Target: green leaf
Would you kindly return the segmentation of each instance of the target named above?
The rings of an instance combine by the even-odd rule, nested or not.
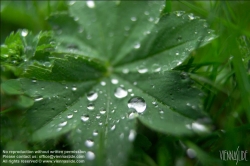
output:
[[[192,50],[206,44],[215,37],[212,31],[208,31],[206,22],[192,15],[178,12],[161,16],[161,8],[165,2],[97,2],[89,1],[85,2],[70,2],[69,13],[56,13],[49,19],[55,32],[55,39],[58,44],[54,51],[49,50],[51,65],[47,66],[40,64],[38,58],[27,66],[26,70],[20,79],[8,81],[4,84],[12,84],[18,82],[22,89],[22,93],[26,94],[34,98],[34,104],[27,112],[27,120],[30,124],[33,132],[32,141],[38,141],[57,137],[68,132],[68,139],[73,148],[86,151],[86,165],[118,165],[125,164],[134,139],[136,135],[136,119],[140,120],[143,124],[153,129],[164,133],[176,135],[190,135],[196,132],[208,132],[207,128],[199,119],[206,116],[202,109],[201,91],[195,87],[193,82],[186,73],[171,70],[187,59]],[[46,39],[41,47],[31,45],[32,49],[41,51],[47,48]]]

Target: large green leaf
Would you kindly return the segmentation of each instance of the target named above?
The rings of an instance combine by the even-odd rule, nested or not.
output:
[[[153,129],[164,133],[176,135],[191,134],[195,132],[207,132],[208,130],[200,118],[206,117],[202,110],[201,92],[194,84],[186,73],[172,70],[186,59],[192,50],[209,42],[215,36],[207,28],[206,22],[192,15],[179,12],[161,15],[162,2],[98,2],[89,1],[85,2],[70,2],[69,13],[56,13],[49,19],[55,32],[55,39],[58,45],[53,53],[52,65],[48,66],[35,62],[30,64],[20,79],[8,81],[4,84],[16,85],[11,87],[19,87],[18,92],[26,94],[34,98],[34,104],[27,112],[27,121],[31,124],[33,132],[32,140],[37,141],[56,137],[68,132],[68,139],[73,149],[80,149],[85,151],[86,165],[121,165],[125,164],[128,154],[136,135],[136,120],[138,119],[147,126]]]

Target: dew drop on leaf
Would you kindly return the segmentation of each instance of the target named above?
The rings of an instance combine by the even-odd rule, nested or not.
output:
[[[94,110],[94,104],[93,103],[89,103],[87,107],[88,110]]]
[[[106,112],[106,110],[102,108],[100,111],[101,114],[105,114]]]
[[[71,119],[73,116],[73,114],[68,114],[67,117],[69,119]]]
[[[128,74],[129,73],[129,69],[126,68],[122,70],[123,74]]]
[[[95,159],[95,154],[93,152],[89,151],[86,153],[86,159],[91,160]]]
[[[111,128],[111,130],[114,130],[116,126],[114,124]]]
[[[62,130],[61,126],[59,129],[58,127],[56,131],[61,131]]]
[[[92,140],[87,140],[86,139],[85,144],[87,147],[92,147],[94,145],[94,141]]]
[[[135,17],[131,17],[131,21],[136,21],[138,19]]]
[[[72,87],[72,91],[76,91],[78,89],[76,87]]]
[[[81,119],[84,123],[85,122],[89,120],[89,115],[83,115],[82,117],[81,115]]]
[[[65,122],[60,123],[58,126],[62,127],[67,125],[67,121],[63,121]]]
[[[39,101],[43,100],[43,98],[41,96],[40,98],[36,98],[35,100],[36,102]]]
[[[116,79],[112,79],[111,82],[113,84],[118,84],[119,81]]]
[[[153,64],[152,69],[154,72],[160,72],[161,70],[161,66],[158,64]]]
[[[136,134],[135,130],[130,130],[129,135],[128,137],[129,141],[133,141],[135,139],[136,135]]]
[[[137,96],[130,98],[130,100],[128,102],[128,108],[131,108],[135,110],[139,113],[141,113],[145,111],[146,109],[146,103],[145,101],[142,97],[138,97]]]
[[[137,117],[138,117],[138,113],[132,112],[128,115],[129,120],[130,119],[133,119]]]
[[[141,43],[136,43],[134,47],[135,49],[139,49],[141,45],[139,44]]]
[[[93,0],[87,0],[86,3],[89,8],[94,8],[95,6],[95,4]]]
[[[95,101],[98,97],[98,93],[97,93],[93,91],[89,92],[87,95],[87,99],[90,101]]]
[[[97,136],[98,134],[97,130],[94,130],[93,132],[93,136]]]
[[[25,37],[28,35],[28,31],[29,30],[23,29],[21,33],[22,36]]]
[[[102,80],[100,84],[103,86],[107,85],[105,84],[107,83],[103,81]]]
[[[196,157],[196,153],[193,149],[189,148],[189,150],[188,148],[186,152],[188,157],[191,158],[195,158]]]
[[[144,74],[144,73],[148,72],[148,69],[143,66],[141,66],[137,68],[137,70],[140,74]]]
[[[127,96],[128,94],[128,92],[124,89],[120,87],[119,87],[115,89],[115,94],[114,92],[115,97],[119,98],[123,98]]]

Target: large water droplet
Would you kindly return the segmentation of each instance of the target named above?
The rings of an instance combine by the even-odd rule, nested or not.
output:
[[[95,6],[95,4],[93,0],[88,0],[86,3],[89,8],[94,8]]]
[[[86,153],[86,158],[89,160],[93,160],[95,158],[95,154],[93,152],[89,151]]]
[[[115,97],[119,98],[123,98],[127,96],[128,94],[128,92],[122,88],[120,87],[119,87],[115,89],[115,94],[114,92]]]
[[[60,123],[58,126],[62,127],[67,125],[67,121]]]
[[[86,139],[85,144],[87,147],[92,147],[94,145],[94,141],[92,140],[87,140]]]
[[[95,101],[98,97],[98,93],[97,93],[93,91],[89,92],[87,95],[87,99],[90,101]]]
[[[94,110],[94,104],[93,103],[89,103],[87,107],[88,110]]]
[[[135,110],[139,113],[141,113],[145,111],[146,109],[146,104],[145,100],[141,97],[134,96],[136,97],[132,97],[128,102],[128,106],[129,108],[133,108]]]
[[[89,120],[89,115],[83,115],[82,117],[81,115],[81,119],[84,123],[85,122]]]

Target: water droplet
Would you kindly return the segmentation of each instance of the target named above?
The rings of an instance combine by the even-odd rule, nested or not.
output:
[[[97,114],[96,119],[100,119],[101,117],[102,116],[98,115]]]
[[[93,136],[97,136],[98,134],[97,130],[94,130],[93,132]]]
[[[139,113],[141,113],[145,111],[146,109],[146,104],[145,100],[141,97],[132,97],[128,102],[128,108],[132,108],[138,112]]]
[[[94,104],[93,103],[89,103],[87,107],[88,110],[94,110]]]
[[[111,82],[113,84],[118,84],[119,81],[116,79],[112,79]]]
[[[129,136],[128,137],[129,141],[133,141],[135,139],[136,135],[136,134],[135,130],[130,130]]]
[[[75,1],[71,1],[70,0],[69,5],[74,5],[75,3]]]
[[[62,127],[67,125],[67,121],[60,123],[58,126]]]
[[[153,64],[152,69],[154,72],[160,72],[161,70],[161,66],[158,64]]]
[[[135,17],[131,17],[131,21],[136,21],[138,19]]]
[[[151,17],[147,20],[151,22],[155,20],[153,19],[155,18]]]
[[[86,1],[87,6],[90,8],[94,8],[95,6],[95,4],[93,0],[90,0]]]
[[[57,131],[61,131],[63,129],[61,128],[57,128]]]
[[[149,15],[149,12],[147,11],[144,12],[145,15]]]
[[[79,19],[79,17],[74,17],[74,21],[78,21]]]
[[[36,102],[39,101],[43,100],[43,98],[41,96],[40,98],[36,98],[35,100]]]
[[[111,130],[114,130],[116,126],[114,124],[111,128]]]
[[[104,86],[106,85],[106,82],[102,81],[101,80],[101,85]]]
[[[126,68],[121,71],[125,74],[129,73],[129,69]]]
[[[88,160],[92,160],[95,159],[95,154],[93,152],[89,151],[86,153],[86,157]]]
[[[139,44],[141,43],[136,43],[134,47],[135,49],[139,49],[141,45]]]
[[[182,11],[176,11],[176,16],[180,17],[181,16],[185,13]]]
[[[127,96],[128,92],[122,88],[120,87],[119,87],[115,89],[115,94],[114,92],[115,97],[119,98],[123,98]]]
[[[177,51],[175,55],[179,55],[179,51],[178,53]]]
[[[87,95],[87,99],[90,101],[95,101],[98,97],[98,93],[97,93],[93,91],[89,92]]]
[[[32,82],[35,83],[38,81],[35,79],[33,79]]]
[[[76,87],[72,87],[72,91],[76,91],[78,89]]]
[[[120,135],[120,139],[123,139],[124,137],[124,133],[121,133]]]
[[[141,66],[137,68],[137,71],[141,74],[147,73],[148,71],[148,69],[143,66]]]
[[[71,119],[73,116],[73,114],[68,114],[67,117],[69,119]]]
[[[86,139],[85,144],[87,147],[92,147],[94,145],[94,141],[92,140],[87,140]]]
[[[81,119],[84,123],[85,122],[89,120],[89,115],[83,115],[82,117],[81,115]]]
[[[193,149],[189,148],[189,150],[188,148],[186,152],[189,158],[195,158],[196,157],[196,153]]]
[[[22,36],[25,37],[28,35],[28,31],[29,30],[23,29],[21,33]]]
[[[106,110],[105,109],[101,109],[100,112],[101,114],[105,114],[106,112]]]
[[[192,13],[188,15],[188,16],[190,20],[194,20],[195,18],[193,14]]]
[[[138,117],[138,113],[136,112],[131,112],[128,116],[129,119],[133,119],[137,117]]]

